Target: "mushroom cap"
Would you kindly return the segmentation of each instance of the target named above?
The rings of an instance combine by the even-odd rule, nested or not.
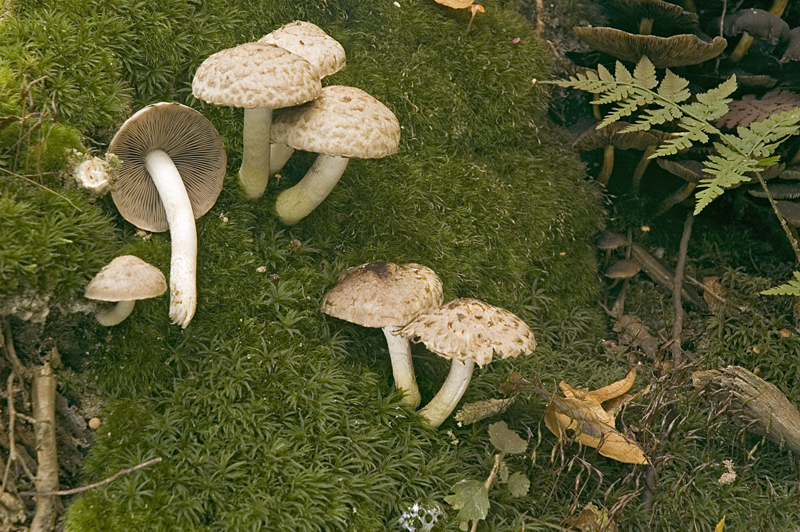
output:
[[[421,342],[431,351],[447,359],[473,360],[480,366],[491,363],[494,352],[503,359],[533,352],[536,346],[534,335],[526,323],[511,312],[476,299],[462,298],[450,302],[429,313],[420,315],[401,329],[398,334],[404,337],[412,337]]]
[[[776,203],[777,208],[788,224],[796,227],[800,226],[800,204],[794,201],[778,200]]]
[[[625,61],[638,62],[645,54],[656,68],[668,68],[702,63],[721,54],[727,46],[727,41],[718,35],[711,42],[707,42],[692,34],[679,34],[667,38],[650,35],[641,35],[628,33],[614,28],[602,27],[573,27],[574,33],[585,42],[594,48]]]
[[[768,188],[774,200],[787,200],[800,198],[800,183],[796,182],[790,182],[788,183],[778,183],[768,185]],[[760,198],[766,198],[766,194],[764,190],[759,188],[760,189],[752,189],[748,191],[752,196]]]
[[[380,158],[397,153],[400,137],[400,126],[395,114],[375,98],[358,88],[343,86],[328,86],[323,88],[319,97],[302,105],[282,110],[273,120],[271,132],[272,143],[283,143],[295,149],[335,156],[353,158]]]
[[[580,151],[589,151],[610,145],[622,150],[645,150],[648,146],[657,145],[672,137],[671,134],[656,130],[625,132],[621,132],[632,125],[628,122],[622,121],[617,121],[597,129],[598,123],[584,131],[572,145]]]
[[[296,21],[283,26],[258,40],[261,43],[273,44],[285,49],[305,59],[314,66],[320,79],[337,72],[345,66],[346,60],[345,50],[340,43],[331,37],[318,26],[312,23],[301,21]]]
[[[728,36],[733,36],[746,32],[752,36],[761,38],[773,44],[777,44],[781,40],[787,40],[790,36],[790,29],[788,23],[780,17],[773,14],[766,10],[753,8],[739,10],[733,14],[725,17],[723,24],[723,33]]]
[[[780,60],[781,63],[785,63],[793,61],[800,61],[800,27],[795,27],[790,30],[789,37],[789,43]]]
[[[616,9],[622,12],[630,14],[638,18],[644,18],[657,19],[659,24],[665,24],[675,29],[685,29],[696,28],[698,24],[698,15],[689,11],[678,5],[660,0],[607,0],[607,4]]]
[[[606,272],[605,275],[610,278],[615,279],[626,279],[634,277],[641,270],[641,266],[636,260],[630,259],[623,259],[613,264]]]
[[[210,104],[246,108],[269,108],[274,109],[301,104],[315,98],[320,92],[321,86],[317,68],[298,55],[276,45],[259,42],[251,42],[217,52],[206,59],[197,70],[192,82],[192,91],[194,96]]]
[[[146,299],[159,296],[166,292],[167,286],[164,274],[157,268],[137,257],[129,255],[117,257],[99,271],[97,275],[90,281],[85,290],[85,297],[89,299],[113,302],[128,301]]]
[[[432,269],[418,264],[399,264],[383,261],[374,261],[349,269],[340,275],[336,285],[324,296],[320,310],[325,314],[366,327],[401,327],[421,314],[441,305],[443,297],[442,284],[439,278]]]
[[[169,227],[165,211],[157,189],[145,167],[145,157],[149,151],[160,149],[169,155],[182,178],[192,206],[194,217],[199,218],[213,206],[222,189],[227,163],[226,153],[220,136],[213,124],[196,110],[178,103],[156,103],[143,108],[130,117],[122,126],[110,144],[109,151],[118,157],[121,162],[118,177],[114,184],[111,194],[120,214],[127,220],[142,229],[155,232],[167,231]]]
[[[600,237],[597,244],[598,249],[607,250],[615,249],[624,245],[628,242],[625,237],[617,233],[609,232],[604,232]]]
[[[699,184],[702,179],[709,179],[712,177],[704,172],[704,166],[702,162],[689,159],[683,160],[677,160],[658,158],[657,163],[661,168],[674,175],[679,177],[689,183]]]

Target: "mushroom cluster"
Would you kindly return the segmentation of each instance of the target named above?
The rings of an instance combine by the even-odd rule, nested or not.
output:
[[[527,324],[511,312],[476,299],[462,298],[442,305],[442,283],[430,268],[417,264],[396,264],[384,261],[373,261],[347,270],[339,278],[336,286],[325,295],[320,310],[324,313],[362,326],[382,328],[388,343],[396,387],[404,392],[404,401],[414,408],[420,405],[420,395],[414,372],[409,340],[421,342],[431,351],[451,361],[451,369],[441,388],[430,402],[418,411],[430,427],[437,427],[443,423],[461,400],[470,382],[476,364],[481,367],[491,362],[494,355],[504,358],[530,354],[536,347],[534,336]]]
[[[278,219],[286,225],[293,225],[305,217],[328,196],[344,172],[350,158],[380,158],[396,153],[399,143],[400,127],[395,115],[376,99],[357,88],[337,86],[321,87],[321,80],[345,67],[346,60],[344,48],[315,24],[298,21],[286,25],[254,42],[244,44],[215,53],[200,65],[191,84],[194,97],[212,104],[244,108],[243,156],[238,178],[247,198],[255,200],[264,194],[271,175],[279,171],[296,149],[319,153],[315,163],[299,183],[279,195],[275,208]],[[273,120],[274,109],[284,110]]]

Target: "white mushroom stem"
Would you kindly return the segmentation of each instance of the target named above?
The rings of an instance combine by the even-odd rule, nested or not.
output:
[[[275,143],[270,145],[270,176],[280,172],[294,152],[294,148],[282,143]]]
[[[403,327],[389,326],[382,328],[388,344],[395,383],[398,390],[402,390],[405,394],[402,401],[416,409],[420,405],[421,398],[415,375],[411,354],[410,341],[406,338],[398,336],[395,333]]]
[[[135,306],[135,300],[131,300],[129,301],[122,301],[115,304],[109,308],[105,308],[98,311],[95,316],[98,322],[102,325],[107,327],[117,325],[126,319],[132,312]]]
[[[435,428],[441,425],[453,411],[463,396],[471,380],[475,363],[471,358],[463,361],[454,358],[448,375],[443,385],[434,397],[426,406],[419,410],[420,415],[426,418],[429,426]]]
[[[168,154],[161,150],[152,150],[146,155],[145,166],[156,187],[165,210],[170,231],[172,250],[170,276],[170,319],[185,328],[193,317],[196,307],[196,271],[197,241],[195,220],[191,204],[180,174]]]
[[[294,225],[313,211],[328,196],[340,179],[348,164],[350,158],[320,154],[306,174],[298,184],[280,193],[277,199],[275,209],[280,222],[286,225]]]
[[[239,180],[247,198],[256,199],[262,196],[267,187],[270,174],[270,147],[269,143],[272,120],[273,110],[269,108],[259,108],[249,109],[245,108],[244,114],[243,148],[242,163],[239,173]]]

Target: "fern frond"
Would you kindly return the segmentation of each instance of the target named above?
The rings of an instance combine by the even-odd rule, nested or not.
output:
[[[785,284],[765,290],[760,293],[763,295],[779,295],[800,296],[800,272],[797,271],[793,272],[793,279],[790,280]]]
[[[636,86],[648,90],[652,90],[659,84],[656,76],[656,70],[652,63],[646,56],[642,56],[634,69],[633,82]]]
[[[677,104],[691,98],[691,93],[688,88],[689,81],[676,75],[667,69],[664,78],[658,87],[657,92],[663,98]]]
[[[726,189],[750,180],[745,174],[751,171],[759,171],[759,161],[731,148],[723,143],[714,142],[719,155],[711,155],[704,163],[704,172],[715,177],[711,179],[705,179],[700,182],[696,196],[697,202],[695,208],[695,214],[699,213],[712,201],[723,193]]]

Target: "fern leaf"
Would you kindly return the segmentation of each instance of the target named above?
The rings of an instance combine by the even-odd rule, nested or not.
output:
[[[733,75],[717,87],[706,92],[698,94],[696,97],[698,101],[709,106],[714,105],[714,103],[728,98],[737,88],[737,84],[735,75]]]
[[[684,149],[691,147],[692,143],[691,139],[684,134],[682,134],[675,138],[669,139],[660,145],[650,158],[654,158],[673,155]]]
[[[797,271],[793,272],[793,279],[790,280],[785,284],[762,291],[761,294],[766,295],[779,295],[800,296],[800,272]]]
[[[704,170],[707,174],[715,176],[711,179],[701,180],[696,196],[697,202],[695,208],[695,214],[699,213],[726,189],[749,180],[745,173],[758,169],[758,161],[750,158],[736,151],[721,143],[714,143],[719,155],[710,155],[704,164]]]
[[[692,95],[688,88],[689,81],[676,75],[667,68],[665,76],[658,87],[657,91],[660,96],[665,99],[676,104],[686,100]]]
[[[598,128],[604,127],[625,117],[630,115],[639,108],[651,102],[653,98],[646,95],[641,98],[629,98],[616,107],[607,115],[604,118],[598,126]]]
[[[618,83],[633,84],[634,80],[633,76],[631,74],[620,61],[617,61],[615,68],[615,81]]]
[[[600,64],[598,64],[598,73],[600,80],[609,83],[615,83],[615,79],[614,77],[607,68]]]
[[[646,56],[642,56],[635,67],[633,75],[635,85],[648,90],[652,90],[659,84],[656,76],[656,70],[652,63]]]
[[[647,109],[643,110],[643,114],[638,118],[636,122],[624,130],[624,132],[631,132],[643,130],[648,130],[654,125],[658,125],[678,119],[682,116],[682,112],[678,106],[669,106],[659,109]]]

